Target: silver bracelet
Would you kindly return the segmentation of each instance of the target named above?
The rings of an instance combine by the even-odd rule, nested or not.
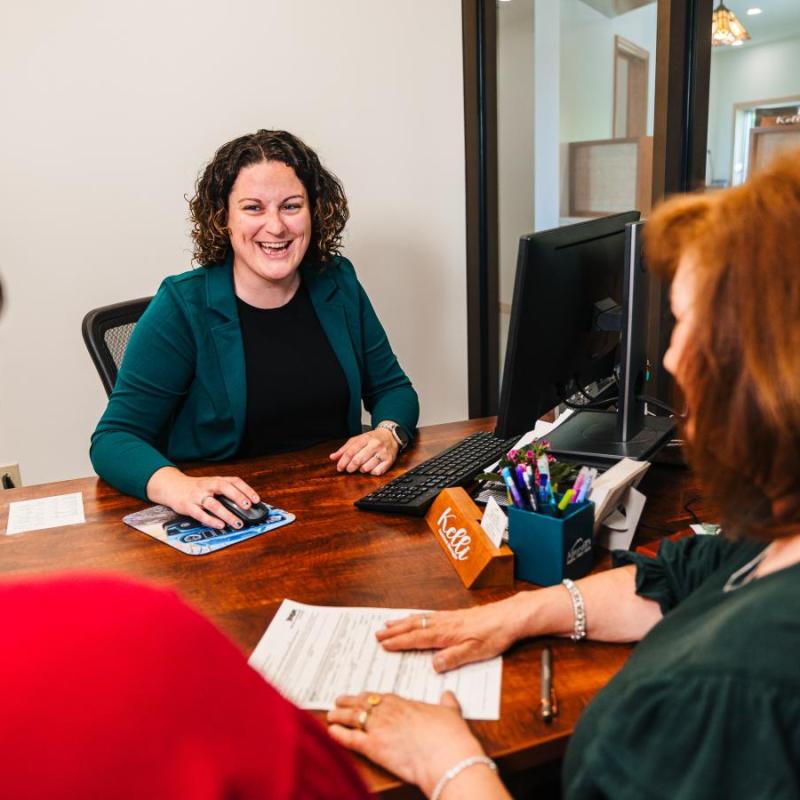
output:
[[[464,759],[446,771],[438,781],[431,795],[430,800],[438,800],[447,784],[464,770],[476,764],[483,764],[489,767],[492,771],[496,772],[497,768],[495,762],[487,756],[473,756]]]
[[[569,637],[574,641],[579,641],[587,637],[585,605],[580,591],[573,581],[565,578],[562,582],[569,593],[573,607],[574,619],[574,625],[573,632]]]

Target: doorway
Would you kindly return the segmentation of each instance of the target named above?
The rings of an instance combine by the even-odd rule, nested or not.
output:
[[[637,138],[645,135],[647,131],[648,103],[648,83],[649,55],[648,51],[616,34],[614,54],[614,83],[613,138]]]

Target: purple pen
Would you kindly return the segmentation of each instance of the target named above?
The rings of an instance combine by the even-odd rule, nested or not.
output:
[[[515,472],[516,474],[516,482],[522,496],[528,502],[525,504],[530,506],[533,511],[537,507],[530,501],[531,495],[530,490],[526,478],[526,470],[524,465],[517,465]]]

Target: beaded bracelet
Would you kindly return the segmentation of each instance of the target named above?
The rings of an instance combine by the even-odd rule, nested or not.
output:
[[[476,764],[483,764],[489,767],[493,771],[498,771],[494,761],[486,756],[473,756],[464,759],[446,771],[438,781],[431,795],[430,800],[438,800],[447,784],[464,770]]]
[[[573,607],[574,619],[574,627],[573,632],[569,637],[574,641],[579,641],[587,637],[585,607],[582,595],[580,591],[571,579],[564,579],[562,582],[569,593]]]

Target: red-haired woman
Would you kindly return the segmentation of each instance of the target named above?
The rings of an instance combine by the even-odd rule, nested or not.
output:
[[[566,798],[768,798],[800,796],[800,292],[800,153],[793,153],[741,186],[724,192],[671,199],[654,212],[646,230],[648,263],[657,274],[672,279],[671,304],[677,322],[664,363],[684,392],[689,410],[685,431],[690,461],[723,513],[724,537],[699,537],[664,543],[657,559],[620,551],[614,555],[618,568],[563,586],[521,593],[505,601],[469,610],[410,617],[390,625],[378,635],[387,650],[437,648],[434,665],[440,671],[499,654],[519,638],[541,635],[569,635],[613,642],[639,642],[624,668],[592,702],[579,721],[564,762],[563,787]],[[508,797],[491,764],[461,718],[451,695],[438,707],[386,697],[371,705],[363,731],[365,696],[344,697],[329,715],[333,737],[415,783],[436,800]]]

